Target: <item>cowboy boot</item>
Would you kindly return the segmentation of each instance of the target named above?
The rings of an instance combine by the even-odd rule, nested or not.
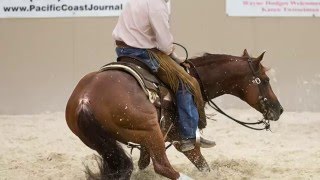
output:
[[[195,148],[196,144],[197,143],[196,138],[191,138],[193,139],[184,139],[180,141],[181,146],[180,147],[181,151],[183,152],[191,150]],[[200,147],[203,148],[210,148],[215,146],[217,144],[213,141],[209,140],[202,137],[200,137]]]

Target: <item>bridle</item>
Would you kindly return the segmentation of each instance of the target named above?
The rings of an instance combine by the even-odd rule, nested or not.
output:
[[[252,60],[249,56],[248,63],[252,73],[253,77],[252,83],[256,84],[258,86],[260,95],[259,96],[259,101],[262,111],[263,109],[263,114],[266,115],[269,113],[269,109],[267,108],[269,104],[270,104],[265,92],[262,87],[261,80],[259,77],[259,72],[261,68],[260,67],[258,71],[255,71],[252,63],[254,62]]]

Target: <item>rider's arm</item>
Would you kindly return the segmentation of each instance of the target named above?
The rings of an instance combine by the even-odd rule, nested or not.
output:
[[[168,7],[164,1],[154,0],[150,1],[149,2],[149,17],[151,26],[156,36],[157,48],[163,52],[168,55],[175,61],[179,64],[184,62],[184,59],[179,57],[174,51],[173,40],[173,36],[170,30],[169,17],[170,19],[170,11]]]
[[[170,13],[165,1],[159,0],[150,0],[149,3],[149,18],[151,27],[155,35],[157,46],[157,48],[166,54],[169,55],[174,51],[173,41],[173,37],[170,30],[169,19]]]

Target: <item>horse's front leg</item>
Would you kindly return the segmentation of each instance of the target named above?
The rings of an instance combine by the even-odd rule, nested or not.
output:
[[[150,155],[147,149],[145,148],[147,147],[141,146],[140,153],[140,157],[138,163],[139,169],[142,170],[146,168],[150,163]]]
[[[175,145],[175,147],[176,149],[184,154],[198,169],[200,171],[210,171],[210,168],[208,164],[205,159],[201,153],[200,148],[200,146],[197,146],[193,149],[188,151],[182,152],[179,145]]]

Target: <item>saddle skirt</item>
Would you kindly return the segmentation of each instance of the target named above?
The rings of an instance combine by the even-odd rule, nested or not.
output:
[[[175,101],[172,95],[172,91],[169,89],[154,75],[140,62],[136,60],[132,60],[132,58],[125,57],[123,61],[114,62],[103,66],[99,71],[116,70],[123,71],[133,76],[137,81],[145,93],[151,103],[156,107],[158,115],[160,127],[164,131],[172,124],[177,117],[175,103]]]

